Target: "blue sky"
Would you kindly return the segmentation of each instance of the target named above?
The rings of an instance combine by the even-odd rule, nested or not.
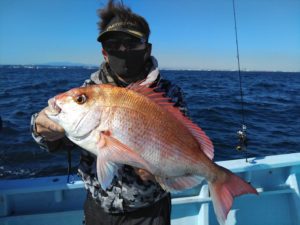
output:
[[[98,20],[96,10],[106,4],[106,0],[0,0],[0,64],[39,64],[51,62],[72,62],[97,65],[103,60],[101,53],[101,46],[96,40],[98,32],[96,24]],[[150,41],[153,45],[153,55],[158,59],[160,68],[212,70],[236,70],[237,66],[233,16],[231,0],[122,0],[135,12],[144,16],[150,25],[151,31]],[[242,70],[285,71],[300,71],[300,0],[236,0],[237,20],[241,66]]]

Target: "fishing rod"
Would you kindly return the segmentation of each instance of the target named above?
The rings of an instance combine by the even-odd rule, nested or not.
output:
[[[247,132],[247,127],[245,124],[244,101],[243,97],[242,80],[240,65],[239,48],[238,41],[237,22],[236,15],[235,0],[232,0],[233,8],[234,21],[235,33],[236,48],[236,52],[238,68],[239,82],[241,104],[242,124],[241,129],[237,131],[238,139],[238,144],[236,147],[237,150],[242,151],[246,154],[245,155],[246,162],[248,162],[248,160],[247,151],[246,153],[248,142],[247,135],[246,130]]]

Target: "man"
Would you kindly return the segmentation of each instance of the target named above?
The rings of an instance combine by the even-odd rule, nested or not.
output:
[[[84,86],[105,83],[125,87],[131,83],[143,80],[147,83],[152,84],[157,90],[165,92],[167,96],[171,98],[175,106],[180,108],[184,114],[186,109],[180,89],[160,77],[155,58],[151,56],[151,44],[148,42],[150,31],[148,24],[144,18],[134,13],[128,8],[122,5],[109,1],[108,5],[99,12],[100,21],[99,26],[100,34],[97,40],[102,43],[102,52],[105,61],[101,65],[100,70],[92,74],[90,78],[84,82]],[[103,190],[98,182],[96,172],[96,163],[95,156],[84,150],[82,150],[80,163],[78,171],[85,184],[88,194],[84,207],[85,219],[85,223],[89,225],[92,224],[145,224],[170,225],[170,219],[171,203],[170,194],[164,191],[149,172],[138,168],[134,168],[127,165],[120,166],[118,170],[118,175],[114,177],[113,181],[107,190]],[[40,113],[33,115],[32,122],[33,137],[40,146],[50,151],[66,148],[68,142],[65,137],[63,128],[48,119],[43,110]]]

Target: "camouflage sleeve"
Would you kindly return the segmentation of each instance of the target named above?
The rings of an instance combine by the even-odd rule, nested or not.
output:
[[[188,116],[188,111],[184,96],[184,94],[182,90],[179,86],[176,85],[171,83],[170,81],[163,79],[162,79],[158,82],[157,86],[156,91],[160,91],[165,92],[167,97],[171,98],[171,99],[174,104],[174,106],[179,108],[182,113],[186,116]]]

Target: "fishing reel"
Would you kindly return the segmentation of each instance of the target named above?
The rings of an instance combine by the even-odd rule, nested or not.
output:
[[[246,132],[247,128],[246,125],[242,125],[242,129],[238,131],[237,132],[238,140],[239,140],[238,144],[236,148],[236,150],[241,151],[245,151],[247,149],[248,141]]]

